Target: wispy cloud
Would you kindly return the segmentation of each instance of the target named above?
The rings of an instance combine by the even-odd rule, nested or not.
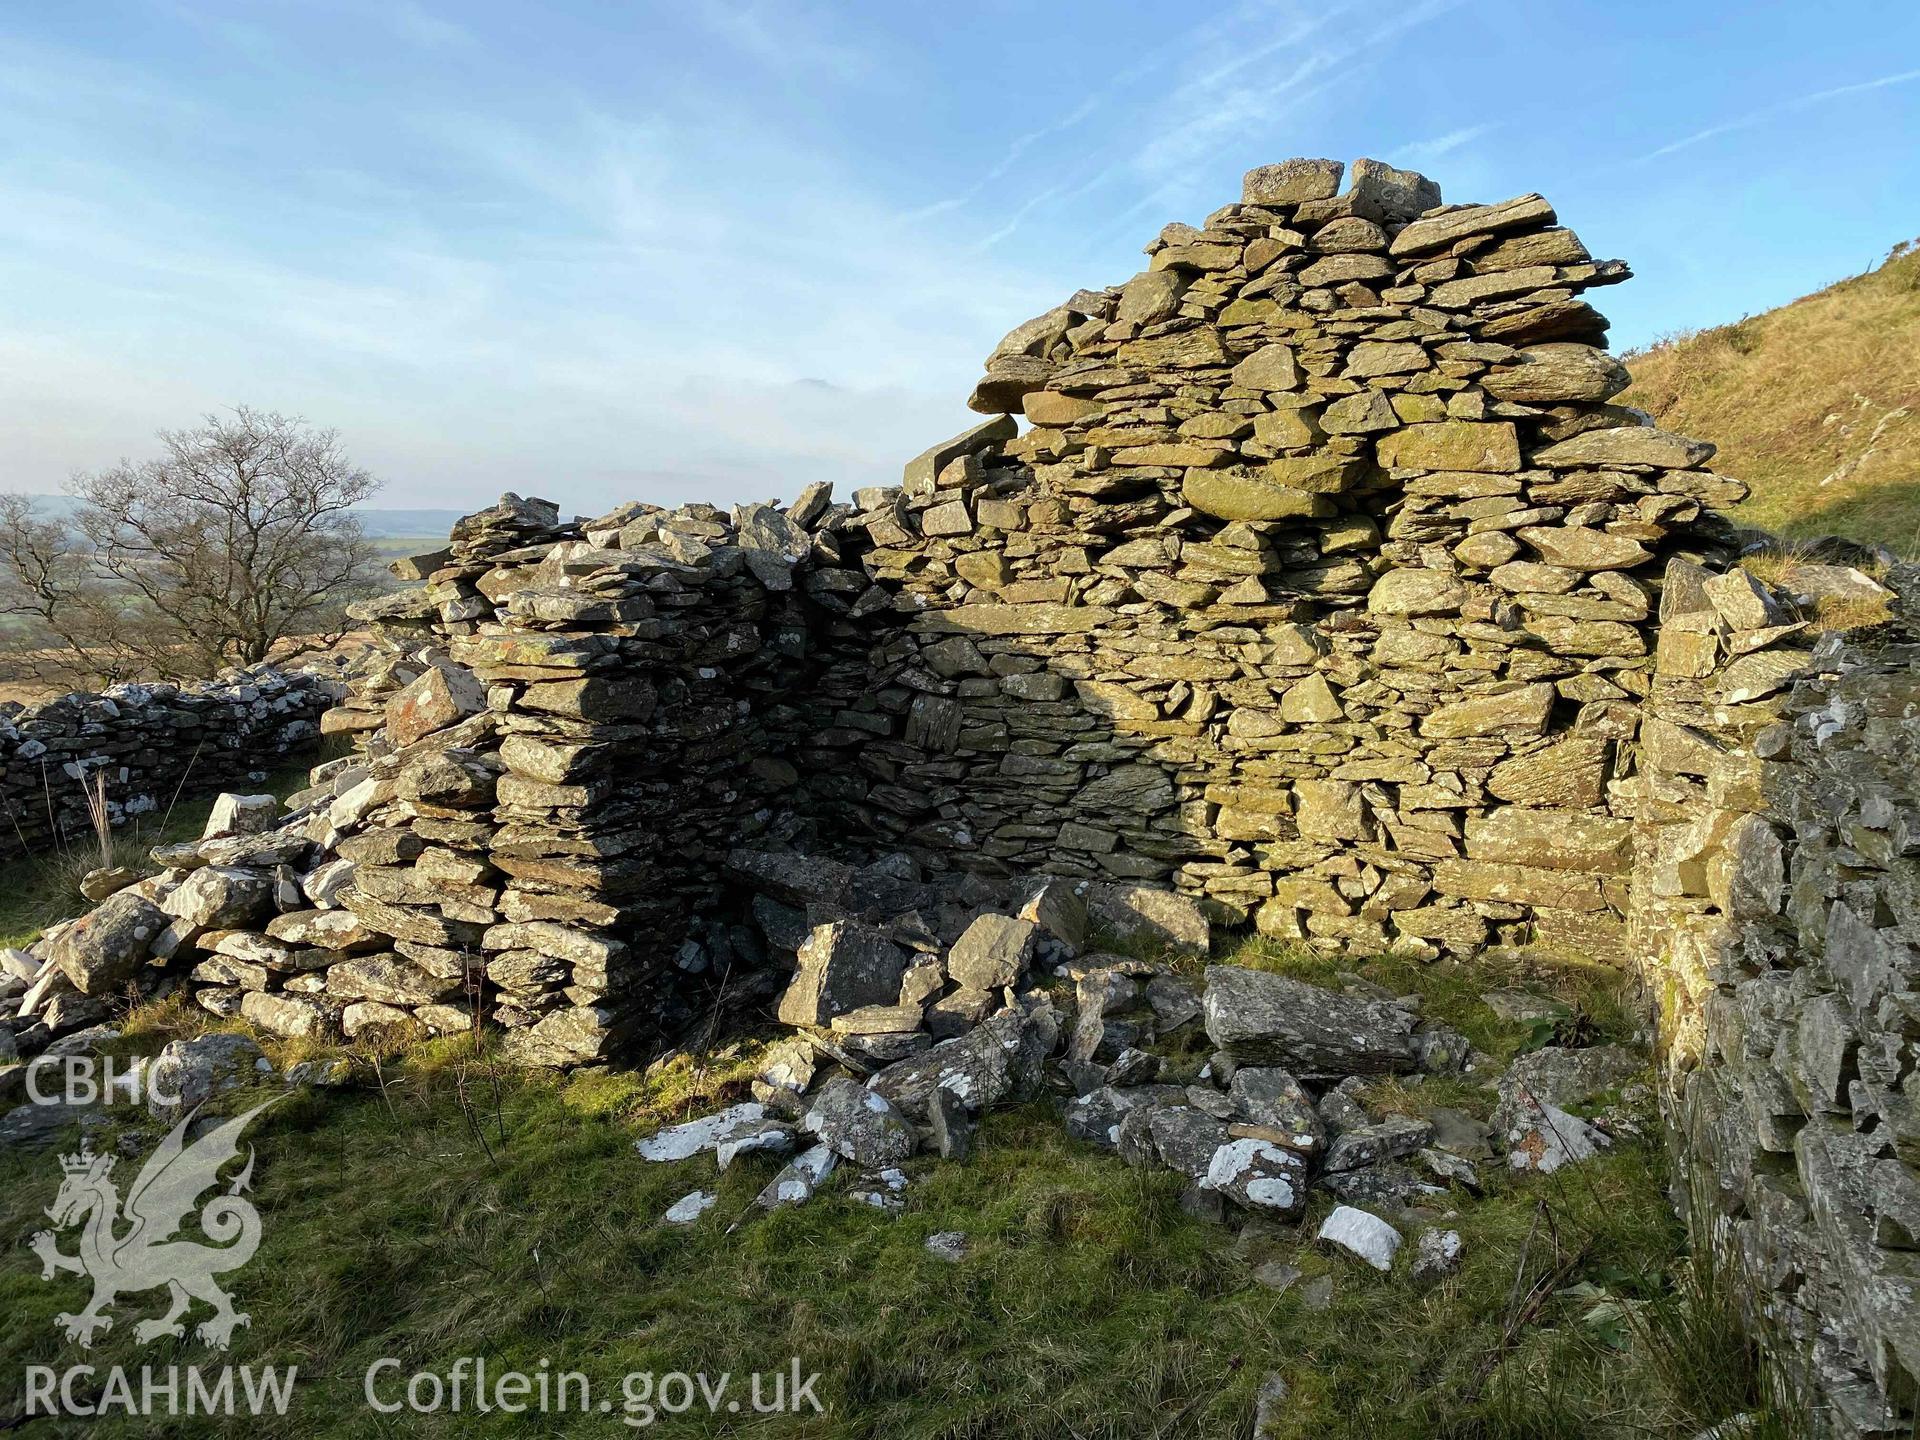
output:
[[[1754,110],[1704,128],[1636,157],[1632,163],[1650,162],[1727,134],[1755,127],[1775,118],[1823,104],[1829,101],[1852,95],[1920,81],[1920,69],[1911,69],[1862,81],[1825,88]]]
[[[772,69],[829,73],[843,81],[870,76],[877,69],[874,57],[862,46],[834,33],[832,12],[788,1],[770,4],[768,0],[692,0],[685,13],[752,61]]]
[[[1498,127],[1491,122],[1455,129],[1440,135],[1398,146],[1388,152],[1388,157],[1397,163],[1417,168],[1423,164],[1430,164],[1467,146]]]
[[[1093,95],[1058,120],[1025,133],[1011,142],[1001,159],[977,181],[958,195],[935,201],[908,212],[902,219],[911,223],[959,210],[1013,170],[1022,157],[1038,143],[1074,128],[1092,116],[1104,102],[1101,95]]]
[[[413,0],[399,0],[399,3],[382,6],[378,12],[398,37],[425,50],[472,50],[478,47],[477,37],[464,25],[428,10]]]

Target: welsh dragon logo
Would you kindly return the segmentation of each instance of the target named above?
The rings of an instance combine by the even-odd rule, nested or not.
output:
[[[134,1333],[141,1344],[186,1334],[181,1318],[196,1299],[214,1307],[215,1313],[195,1327],[199,1341],[226,1350],[235,1327],[249,1324],[249,1315],[237,1311],[214,1277],[241,1267],[256,1253],[261,1226],[255,1207],[240,1195],[252,1179],[253,1153],[225,1192],[211,1197],[200,1211],[198,1223],[212,1245],[173,1238],[203,1193],[218,1182],[219,1171],[238,1156],[238,1140],[249,1122],[276,1101],[270,1100],[216,1126],[188,1145],[184,1135],[197,1110],[182,1117],[143,1165],[124,1200],[110,1177],[115,1158],[91,1154],[84,1141],[80,1153],[58,1157],[65,1178],[47,1213],[55,1228],[36,1233],[28,1244],[43,1262],[43,1281],[65,1271],[90,1277],[94,1287],[90,1302],[79,1314],[61,1313],[55,1321],[68,1338],[86,1349],[114,1323],[106,1310],[121,1293],[167,1288],[171,1302],[164,1316],[139,1322]],[[77,1256],[59,1252],[55,1232],[83,1223]]]

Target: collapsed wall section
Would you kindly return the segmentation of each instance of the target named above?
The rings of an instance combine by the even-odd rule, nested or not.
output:
[[[791,505],[669,510],[634,503],[591,521],[562,523],[552,504],[513,497],[460,523],[447,551],[411,562],[422,586],[359,608],[404,657],[385,679],[364,685],[329,723],[366,734],[367,760],[333,780],[331,847],[352,869],[339,901],[393,956],[327,969],[323,997],[349,1031],[412,1016],[442,1030],[483,1017],[506,1028],[512,1054],[531,1063],[579,1063],[674,1031],[694,1016],[688,994],[718,968],[765,965],[753,935],[718,922],[726,853],[746,837],[788,838],[773,798],[798,780],[788,760],[817,617],[847,588],[818,529],[835,515],[821,486]]]

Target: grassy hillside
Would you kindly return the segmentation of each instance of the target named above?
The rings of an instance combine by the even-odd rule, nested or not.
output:
[[[1797,538],[1836,534],[1920,557],[1920,249],[1909,241],[1876,270],[1846,280],[1772,311],[1717,328],[1675,336],[1627,359],[1636,383],[1619,401],[1651,411],[1662,425],[1715,442],[1721,449],[1714,466],[1752,485],[1753,497],[1736,512],[1742,521]]]

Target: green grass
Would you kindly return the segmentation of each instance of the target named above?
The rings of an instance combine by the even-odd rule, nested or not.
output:
[[[153,846],[200,838],[216,795],[216,791],[187,791],[158,814],[138,819],[114,831],[111,856],[103,857],[97,840],[79,837],[44,854],[0,864],[0,947],[25,946],[49,925],[85,912],[91,905],[79,893],[78,885],[86,873],[105,864],[120,864],[150,874],[154,869],[146,857]],[[318,751],[272,772],[262,784],[245,786],[249,793],[271,793],[282,797],[306,787],[309,770],[326,755]]]
[[[1920,556],[1920,248],[1900,247],[1881,266],[1774,310],[1713,329],[1675,336],[1627,359],[1636,382],[1617,402],[1647,408],[1662,425],[1718,444],[1714,467],[1749,484],[1753,492],[1733,518],[1795,539],[1837,534],[1862,542],[1881,543],[1908,557]]]
[[[965,1437],[1245,1436],[1260,1380],[1279,1369],[1292,1389],[1283,1437],[1689,1436],[1746,1402],[1751,1362],[1727,1325],[1668,1326],[1659,1317],[1700,1312],[1674,1274],[1685,1247],[1662,1187],[1666,1164],[1655,1142],[1624,1142],[1598,1161],[1539,1180],[1486,1168],[1487,1196],[1452,1195],[1434,1210],[1468,1242],[1462,1270],[1424,1293],[1399,1272],[1385,1277],[1311,1243],[1325,1195],[1300,1227],[1252,1225],[1238,1235],[1184,1214],[1175,1175],[1140,1171],[1066,1136],[1051,1105],[1039,1101],[988,1117],[970,1162],[915,1161],[907,1211],[887,1216],[849,1200],[839,1176],[804,1208],[741,1218],[775,1162],[749,1156],[716,1181],[711,1159],[650,1166],[632,1151],[635,1136],[740,1096],[756,1047],[744,1041],[701,1067],[683,1058],[649,1072],[519,1075],[464,1038],[362,1059],[358,1090],[289,1098],[253,1127],[263,1248],[232,1286],[253,1324],[235,1337],[234,1363],[299,1365],[299,1392],[288,1417],[168,1431],[249,1436],[620,1434],[617,1416],[370,1416],[361,1404],[362,1375],[377,1357],[443,1373],[461,1356],[485,1355],[492,1368],[581,1370],[610,1398],[626,1372],[818,1369],[826,1414],[778,1420],[687,1414],[661,1424],[667,1434],[955,1440]],[[0,1261],[0,1345],[16,1365],[74,1363],[52,1317],[85,1299],[73,1276],[42,1284],[36,1261],[17,1248]],[[1541,1041],[1474,1012],[1476,990],[1514,975],[1373,961],[1360,971],[1392,989],[1411,988],[1485,1047],[1508,1053]],[[23,1237],[38,1227],[58,1178],[49,1155],[0,1152],[0,1232]],[[1625,1024],[1617,977],[1543,966],[1528,977],[1556,989],[1600,1036]],[[207,1362],[195,1345],[134,1346],[131,1325],[157,1306],[135,1295],[90,1360],[99,1366]],[[194,1019],[178,1002],[139,1015],[120,1048],[150,1052]],[[688,1231],[661,1226],[663,1209],[696,1185],[718,1188],[720,1204]],[[966,1231],[974,1249],[958,1266],[931,1257],[922,1242],[940,1230]],[[1236,958],[1313,973],[1328,963],[1260,944]],[[1279,1294],[1252,1279],[1269,1258],[1297,1265],[1306,1279]],[[127,1111],[115,1123],[151,1144],[157,1128]],[[1409,1106],[1457,1096],[1403,1082]],[[1315,1277],[1332,1278],[1331,1302],[1315,1310],[1307,1294]],[[1595,1320],[1596,1293],[1634,1323]],[[140,1433],[115,1421],[90,1433]]]

